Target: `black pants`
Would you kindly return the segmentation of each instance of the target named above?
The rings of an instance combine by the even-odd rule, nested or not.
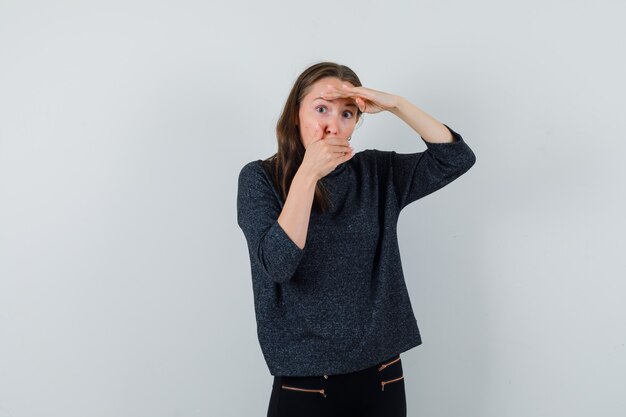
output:
[[[370,368],[346,374],[298,377],[275,376],[268,409],[267,417],[357,417],[406,417],[406,398],[403,371],[400,356],[396,355]]]

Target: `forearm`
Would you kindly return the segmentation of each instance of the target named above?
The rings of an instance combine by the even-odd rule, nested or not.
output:
[[[398,96],[396,104],[390,111],[404,121],[422,137],[428,142],[439,143],[449,143],[453,142],[453,137],[449,130],[441,123],[402,97]]]
[[[302,250],[305,245],[309,223],[311,210],[317,182],[313,177],[299,170],[294,177],[291,184],[286,201],[278,218],[278,223],[293,242]]]

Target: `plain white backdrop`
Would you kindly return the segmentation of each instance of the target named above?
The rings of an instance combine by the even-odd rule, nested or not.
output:
[[[477,164],[456,182],[406,208],[400,217],[399,236],[405,276],[424,344],[403,354],[409,416],[540,417],[626,416],[625,196],[626,108],[623,1],[369,1],[319,2],[279,1],[0,1],[0,417],[123,417],[266,416],[272,380],[257,341],[247,246],[236,221],[237,176],[243,164],[275,153],[274,126],[296,75],[315,61],[329,60],[352,66],[366,86],[403,96],[461,134],[477,155]],[[426,147],[410,128],[391,114],[368,115],[351,141],[357,147],[415,153]]]

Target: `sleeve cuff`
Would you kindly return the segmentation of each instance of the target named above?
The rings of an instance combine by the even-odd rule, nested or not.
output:
[[[266,238],[266,242],[271,242],[271,247],[267,247],[269,253],[273,255],[269,258],[265,258],[265,269],[275,282],[283,282],[289,280],[295,272],[301,260],[304,253],[304,249],[300,249],[291,239],[282,228],[277,220],[268,231]]]
[[[277,247],[288,252],[293,252],[299,254],[304,251],[304,249],[300,249],[295,243],[287,234],[277,220],[271,229],[270,229],[269,233],[271,238],[275,239],[277,243]]]
[[[450,132],[452,134],[453,138],[453,142],[442,142],[444,143],[438,142],[430,142],[426,140],[421,136],[420,137],[426,144],[428,148],[432,147],[436,147],[445,146],[455,145],[463,142],[463,139],[461,135],[452,129],[447,125],[443,124]]]

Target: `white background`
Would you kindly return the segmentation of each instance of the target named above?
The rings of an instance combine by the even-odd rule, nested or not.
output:
[[[236,221],[237,176],[243,164],[275,153],[274,126],[294,79],[310,64],[326,59],[353,67],[365,86],[403,96],[460,133],[478,156],[475,167],[452,184],[406,208],[400,217],[399,236],[405,276],[425,344],[402,354],[410,416],[525,417],[626,416],[625,196],[626,64],[623,51],[625,6],[619,1],[346,1],[342,2],[254,1],[0,1],[0,417],[92,417],[265,416],[272,382],[257,340],[247,246]],[[388,114],[368,115],[351,141],[356,147],[411,152],[425,150],[424,144],[404,122]]]

